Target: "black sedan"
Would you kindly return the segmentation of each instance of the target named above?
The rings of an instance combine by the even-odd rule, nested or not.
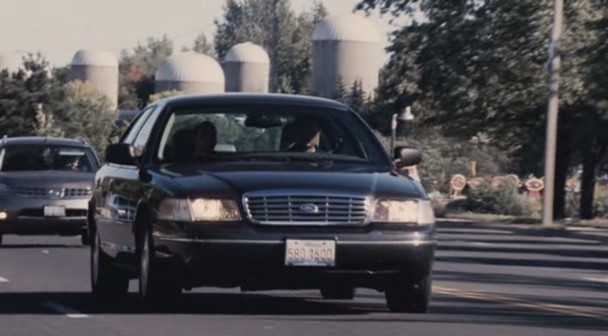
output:
[[[392,159],[366,123],[345,105],[331,100],[303,96],[264,94],[222,94],[218,95],[174,97],[162,100],[144,109],[131,124],[119,142],[107,148],[106,163],[97,173],[89,213],[89,231],[91,235],[91,277],[93,294],[97,300],[111,300],[127,292],[129,279],[139,278],[139,296],[146,303],[163,303],[194,287],[239,287],[244,290],[297,289],[319,289],[324,298],[353,299],[356,288],[370,288],[385,292],[389,309],[399,312],[426,312],[429,305],[436,238],[434,214],[427,194],[419,183],[397,172],[400,167],[418,164],[421,153],[413,148],[397,148]]]

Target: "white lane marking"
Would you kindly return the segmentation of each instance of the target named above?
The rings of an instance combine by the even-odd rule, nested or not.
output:
[[[472,242],[471,245],[476,246],[490,246],[492,245],[488,243],[478,242]]]
[[[64,315],[69,318],[78,319],[85,318],[89,318],[89,315],[81,313],[69,307],[59,304],[52,302],[46,302],[45,305],[46,306],[54,311]]]
[[[0,283],[7,282],[9,282],[9,279],[5,278],[0,276]]]
[[[597,282],[608,283],[608,277],[601,278],[595,277],[584,277],[581,279],[588,281]]]

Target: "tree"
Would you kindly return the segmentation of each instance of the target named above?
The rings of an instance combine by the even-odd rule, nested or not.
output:
[[[65,84],[60,88],[64,90],[64,97],[61,101],[51,105],[48,114],[47,125],[42,124],[38,124],[38,135],[53,135],[60,129],[62,137],[75,138],[79,137],[84,139],[94,147],[99,153],[103,153],[107,145],[108,139],[112,131],[112,127],[116,116],[108,99],[102,94],[87,84],[79,81],[76,81]],[[49,128],[49,120],[51,124]]]
[[[142,107],[147,102],[150,95],[154,93],[154,73],[163,61],[173,53],[173,43],[165,34],[162,38],[158,38],[149,37],[144,45],[140,43],[130,52],[123,50],[120,60],[120,68],[119,103],[119,108],[135,108]]]
[[[193,45],[193,51],[213,57],[215,57],[213,44],[209,42],[205,34],[204,33],[200,33],[195,39]]]
[[[7,136],[16,136],[31,135],[35,133],[36,116],[41,105],[47,105],[54,104],[58,95],[61,99],[61,92],[57,92],[57,87],[49,75],[50,70],[48,62],[39,54],[35,55],[31,54],[24,60],[23,69],[16,73],[10,74],[5,70],[0,73],[0,127]]]
[[[423,120],[428,124],[442,125],[442,131],[467,137],[481,131],[491,136],[491,141],[515,158],[519,158],[519,172],[539,172],[542,166],[547,89],[547,72],[546,68],[548,37],[552,8],[548,2],[525,0],[515,2],[504,0],[473,1],[405,0],[363,0],[358,8],[368,10],[379,9],[394,16],[409,15],[416,10],[422,10],[429,21],[402,28],[394,37],[390,50],[392,56],[385,72],[385,82],[380,85],[380,95],[396,109],[405,104],[417,103],[421,106]],[[600,44],[605,42],[606,24],[600,20],[606,17],[606,9],[598,1],[588,0],[567,1],[565,32],[562,44],[563,70],[561,89],[559,144],[555,185],[564,186],[568,170],[576,156],[603,157],[602,148],[594,145],[602,143],[602,133],[589,125],[600,125],[600,106],[595,101],[600,92],[594,93],[589,89],[598,86],[591,73],[607,73],[607,62],[597,60],[602,54]],[[557,187],[556,192],[556,219],[564,216],[564,189]],[[594,152],[585,155],[585,149],[596,148]],[[595,166],[591,159],[586,165]],[[583,128],[592,132],[579,132]]]
[[[271,63],[271,71],[277,77],[271,88],[271,92],[294,92],[299,93],[307,91],[311,67],[312,44],[311,39],[314,26],[327,12],[321,3],[315,3],[311,13],[304,13],[298,16],[292,11],[288,0],[278,0],[275,9],[273,1],[255,0],[227,0],[224,6],[224,13],[222,19],[215,22],[217,32],[214,38],[215,51],[219,59],[223,59],[230,48],[236,44],[249,41],[261,45],[271,56],[276,49],[276,56]],[[278,35],[275,42],[273,33],[274,29],[273,18],[276,14],[277,19]]]
[[[176,90],[170,90],[168,91],[164,91],[156,93],[157,94],[150,95],[148,102],[148,104],[151,104],[159,100],[166,98],[181,95],[185,94],[184,93],[184,92]]]

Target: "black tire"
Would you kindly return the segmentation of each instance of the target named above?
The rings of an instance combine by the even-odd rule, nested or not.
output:
[[[427,313],[430,301],[431,294],[432,280],[431,275],[428,275],[419,282],[413,285],[409,285],[396,281],[388,286],[385,290],[385,294],[388,307],[392,312],[421,313]]]
[[[3,241],[3,235],[0,234],[0,247],[2,245]]]
[[[351,287],[327,287],[320,290],[323,299],[330,300],[353,300],[355,296],[355,288]]]
[[[155,248],[151,233],[145,229],[140,235],[139,241],[141,246],[138,248],[139,254],[139,274],[138,281],[139,287],[138,291],[141,302],[149,307],[156,307],[160,305],[169,306],[177,301],[182,292],[181,284],[176,279],[176,273],[172,270],[168,261],[161,260],[155,257]]]
[[[111,262],[110,257],[104,253],[100,246],[100,235],[96,233],[91,245],[91,258],[90,263],[91,279],[92,293],[96,303],[111,303],[113,300],[125,295],[128,293],[129,279],[127,275]]]
[[[90,244],[90,238],[88,230],[84,229],[83,229],[81,233],[81,242],[83,246],[89,246]]]

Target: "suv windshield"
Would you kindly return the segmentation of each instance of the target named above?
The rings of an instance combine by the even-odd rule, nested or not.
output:
[[[50,170],[59,171],[94,172],[94,167],[90,153],[87,149],[78,147],[49,145],[46,144],[42,145],[14,145],[3,148],[0,152],[0,171],[8,172],[11,171],[46,171]]]
[[[361,121],[351,112],[333,109],[306,106],[252,105],[248,106],[229,106],[192,108],[173,111],[164,127],[157,154],[157,158],[162,162],[189,162],[209,160],[228,160],[233,159],[330,161],[351,162],[388,166],[390,164],[379,143]]]

